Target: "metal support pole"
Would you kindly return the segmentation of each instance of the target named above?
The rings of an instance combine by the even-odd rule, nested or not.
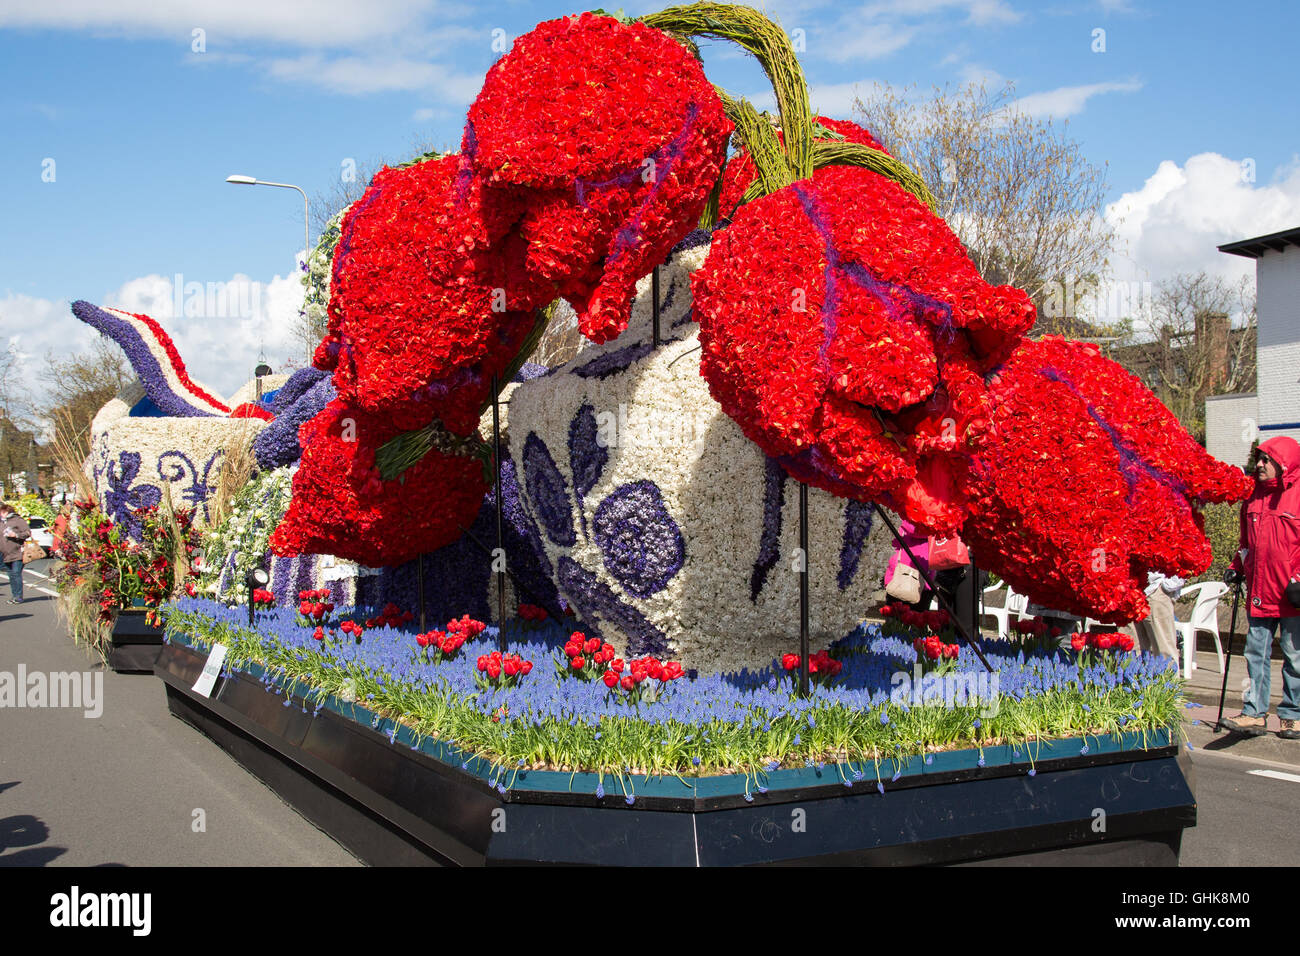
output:
[[[493,438],[494,470],[494,491],[496,534],[496,550],[493,556],[493,562],[502,562],[497,571],[498,625],[499,647],[504,654],[506,647],[505,625],[506,621],[505,602],[505,579],[503,533],[503,507],[501,477],[501,452],[498,381],[494,374],[491,384],[493,397]]]
[[[652,318],[653,346],[656,350],[661,345],[660,319],[660,294],[659,267],[655,266],[652,272]]]
[[[809,693],[809,666],[810,646],[809,623],[809,559],[808,522],[808,489],[805,483],[799,482],[799,545],[802,559],[800,576],[800,695],[806,697]]]
[[[971,611],[970,630],[972,634],[980,635],[981,606],[982,592],[979,579],[979,571],[972,557],[968,569],[968,573],[970,592],[970,603]]]
[[[970,646],[987,671],[992,672],[993,668],[985,656],[979,644],[974,638],[966,623],[959,618],[952,605],[938,587],[928,567],[923,570],[921,564],[903,540],[895,525],[878,503],[872,502],[873,509],[885,522],[898,545],[902,547],[909,560],[923,578],[927,586],[935,595],[943,608],[949,615],[960,635]]]
[[[1230,620],[1229,639],[1228,647],[1224,659],[1224,665],[1219,707],[1214,729],[1216,733],[1221,732],[1231,658],[1235,637],[1235,627],[1237,616],[1239,599],[1241,592],[1241,581],[1234,582],[1233,597]],[[1194,633],[1190,639],[1194,641]],[[1268,660],[1264,663],[1268,667]],[[1242,710],[1244,714],[1244,704]]]
[[[421,634],[427,633],[426,618],[426,610],[423,565],[425,556],[422,552],[418,557],[417,570],[417,583],[419,618],[419,625]]]

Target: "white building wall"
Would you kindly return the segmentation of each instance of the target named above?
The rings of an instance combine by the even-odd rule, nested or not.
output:
[[[1206,398],[1206,449],[1210,455],[1228,464],[1245,467],[1256,432],[1259,414],[1257,396],[1253,394],[1235,394]]]
[[[1260,440],[1285,434],[1300,441],[1300,248],[1288,246],[1283,252],[1268,251],[1257,260],[1258,332],[1258,369],[1257,386]],[[1290,428],[1272,427],[1279,425],[1295,425]]]

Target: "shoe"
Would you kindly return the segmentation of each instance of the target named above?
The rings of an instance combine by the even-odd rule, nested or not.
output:
[[[1261,736],[1267,733],[1267,717],[1259,715],[1246,715],[1242,713],[1223,719],[1222,725],[1235,732],[1246,734],[1252,736]]]
[[[1284,719],[1280,719],[1281,728],[1276,735],[1282,739],[1295,740],[1300,739],[1300,721]]]

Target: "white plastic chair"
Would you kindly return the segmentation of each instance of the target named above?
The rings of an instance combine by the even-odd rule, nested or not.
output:
[[[1183,645],[1184,675],[1189,678],[1195,667],[1196,632],[1201,631],[1211,634],[1215,642],[1219,673],[1223,675],[1225,663],[1218,625],[1218,601],[1230,590],[1224,582],[1211,581],[1192,585],[1183,589],[1181,598],[1195,593],[1196,599],[1189,620],[1185,622],[1175,621],[1175,629]]]
[[[990,617],[997,621],[999,639],[1008,639],[1010,635],[1009,626],[1010,614],[1017,614],[1016,620],[1023,619],[1028,602],[1026,597],[1015,592],[1004,582],[983,590],[985,596],[998,591],[1005,587],[1007,591],[1004,607],[992,607],[985,605],[982,613],[982,617]]]

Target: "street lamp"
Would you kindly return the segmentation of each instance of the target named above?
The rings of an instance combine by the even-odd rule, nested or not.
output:
[[[263,396],[263,386],[262,379],[272,374],[272,368],[266,364],[264,357],[254,370],[256,385],[256,398],[260,401]]]
[[[304,201],[304,262],[309,258],[311,250],[309,239],[308,197],[303,189],[296,185],[264,181],[259,180],[254,177],[236,174],[226,177],[226,183],[252,185],[263,185],[275,187],[295,189],[302,194]]]

